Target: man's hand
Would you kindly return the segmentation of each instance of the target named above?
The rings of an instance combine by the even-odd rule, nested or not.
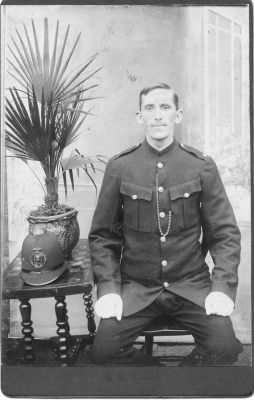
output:
[[[101,297],[95,304],[95,311],[98,316],[102,318],[105,318],[116,317],[117,320],[120,321],[122,316],[123,305],[122,298],[117,294],[111,293],[113,294],[108,294]]]
[[[229,316],[233,311],[234,307],[234,303],[230,297],[223,293],[218,291],[214,291],[216,292],[211,292],[206,298],[205,303],[206,315],[215,314],[223,316]]]

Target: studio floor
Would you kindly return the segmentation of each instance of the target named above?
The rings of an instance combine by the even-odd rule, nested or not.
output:
[[[56,343],[54,341],[44,340],[35,340],[34,345],[34,350],[35,358],[33,362],[26,362],[22,360],[23,350],[23,344],[21,339],[6,339],[2,341],[2,364],[11,366],[18,365],[49,366],[56,366],[60,365],[59,361],[55,358]],[[174,356],[172,358],[176,356],[185,357],[192,351],[194,346],[189,344],[178,344],[174,346],[169,346],[163,343],[159,343],[153,345],[153,357],[158,358],[163,366],[178,366],[179,361],[169,359],[169,357]],[[91,345],[87,345],[81,347],[74,361],[69,365],[78,367],[85,366],[93,366],[89,358],[89,352]],[[233,366],[251,366],[251,345],[244,344],[243,351],[239,356],[239,360]],[[69,355],[73,347],[75,341],[71,341]],[[141,349],[142,345],[138,344],[137,348]]]

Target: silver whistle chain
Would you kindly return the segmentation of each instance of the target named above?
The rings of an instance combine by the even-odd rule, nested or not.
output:
[[[165,233],[163,233],[160,220],[160,207],[159,200],[158,183],[158,175],[156,172],[156,198],[157,212],[157,216],[159,232],[160,232],[161,236],[166,237],[168,234],[170,230],[171,224],[171,219],[172,213],[170,210],[168,213],[168,224],[167,229]]]

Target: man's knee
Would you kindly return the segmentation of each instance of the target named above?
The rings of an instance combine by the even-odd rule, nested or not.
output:
[[[107,363],[108,355],[103,347],[98,346],[94,343],[91,349],[90,358],[93,363],[99,364],[103,364]]]
[[[209,335],[206,339],[206,351],[213,356],[217,360],[232,362],[236,361],[239,354],[242,350],[242,345],[236,337],[234,331],[231,321],[228,317],[219,317],[215,316],[217,317],[213,317],[213,328]]]
[[[96,337],[95,340],[91,349],[90,358],[93,363],[100,364],[104,364],[108,363],[117,355],[118,351],[117,352],[117,347],[112,341],[112,339],[109,340],[108,341],[106,337],[105,340],[96,340]]]
[[[222,359],[228,360],[232,359],[237,359],[238,354],[242,351],[242,347],[240,343],[237,339],[222,338],[218,338],[215,340],[210,340],[209,347],[211,354],[213,354],[217,356],[217,358]]]
[[[233,362],[237,360],[238,356],[242,351],[242,346],[239,340],[235,336],[233,328],[230,323],[225,329],[225,325],[222,330],[218,329],[216,333],[209,337],[207,344],[210,353],[218,360],[232,361]]]

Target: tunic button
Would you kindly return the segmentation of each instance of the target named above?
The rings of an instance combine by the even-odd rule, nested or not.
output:
[[[164,267],[166,267],[168,263],[167,262],[166,260],[162,260],[161,265]]]
[[[163,284],[165,288],[169,287],[169,283],[168,282],[164,282],[164,284]]]
[[[166,216],[165,212],[160,212],[159,214],[160,218],[165,218],[165,214]]]
[[[159,162],[157,165],[157,167],[161,169],[162,167],[163,169],[163,163]]]
[[[164,243],[165,241],[166,243],[166,237],[165,236],[161,236],[160,241]]]
[[[137,195],[135,193],[133,196],[132,194],[132,199],[135,200],[137,199]]]
[[[158,187],[158,192],[162,193],[164,190],[165,189],[161,186]]]
[[[186,192],[185,194],[184,192],[184,197],[187,198],[191,195],[190,194]]]

